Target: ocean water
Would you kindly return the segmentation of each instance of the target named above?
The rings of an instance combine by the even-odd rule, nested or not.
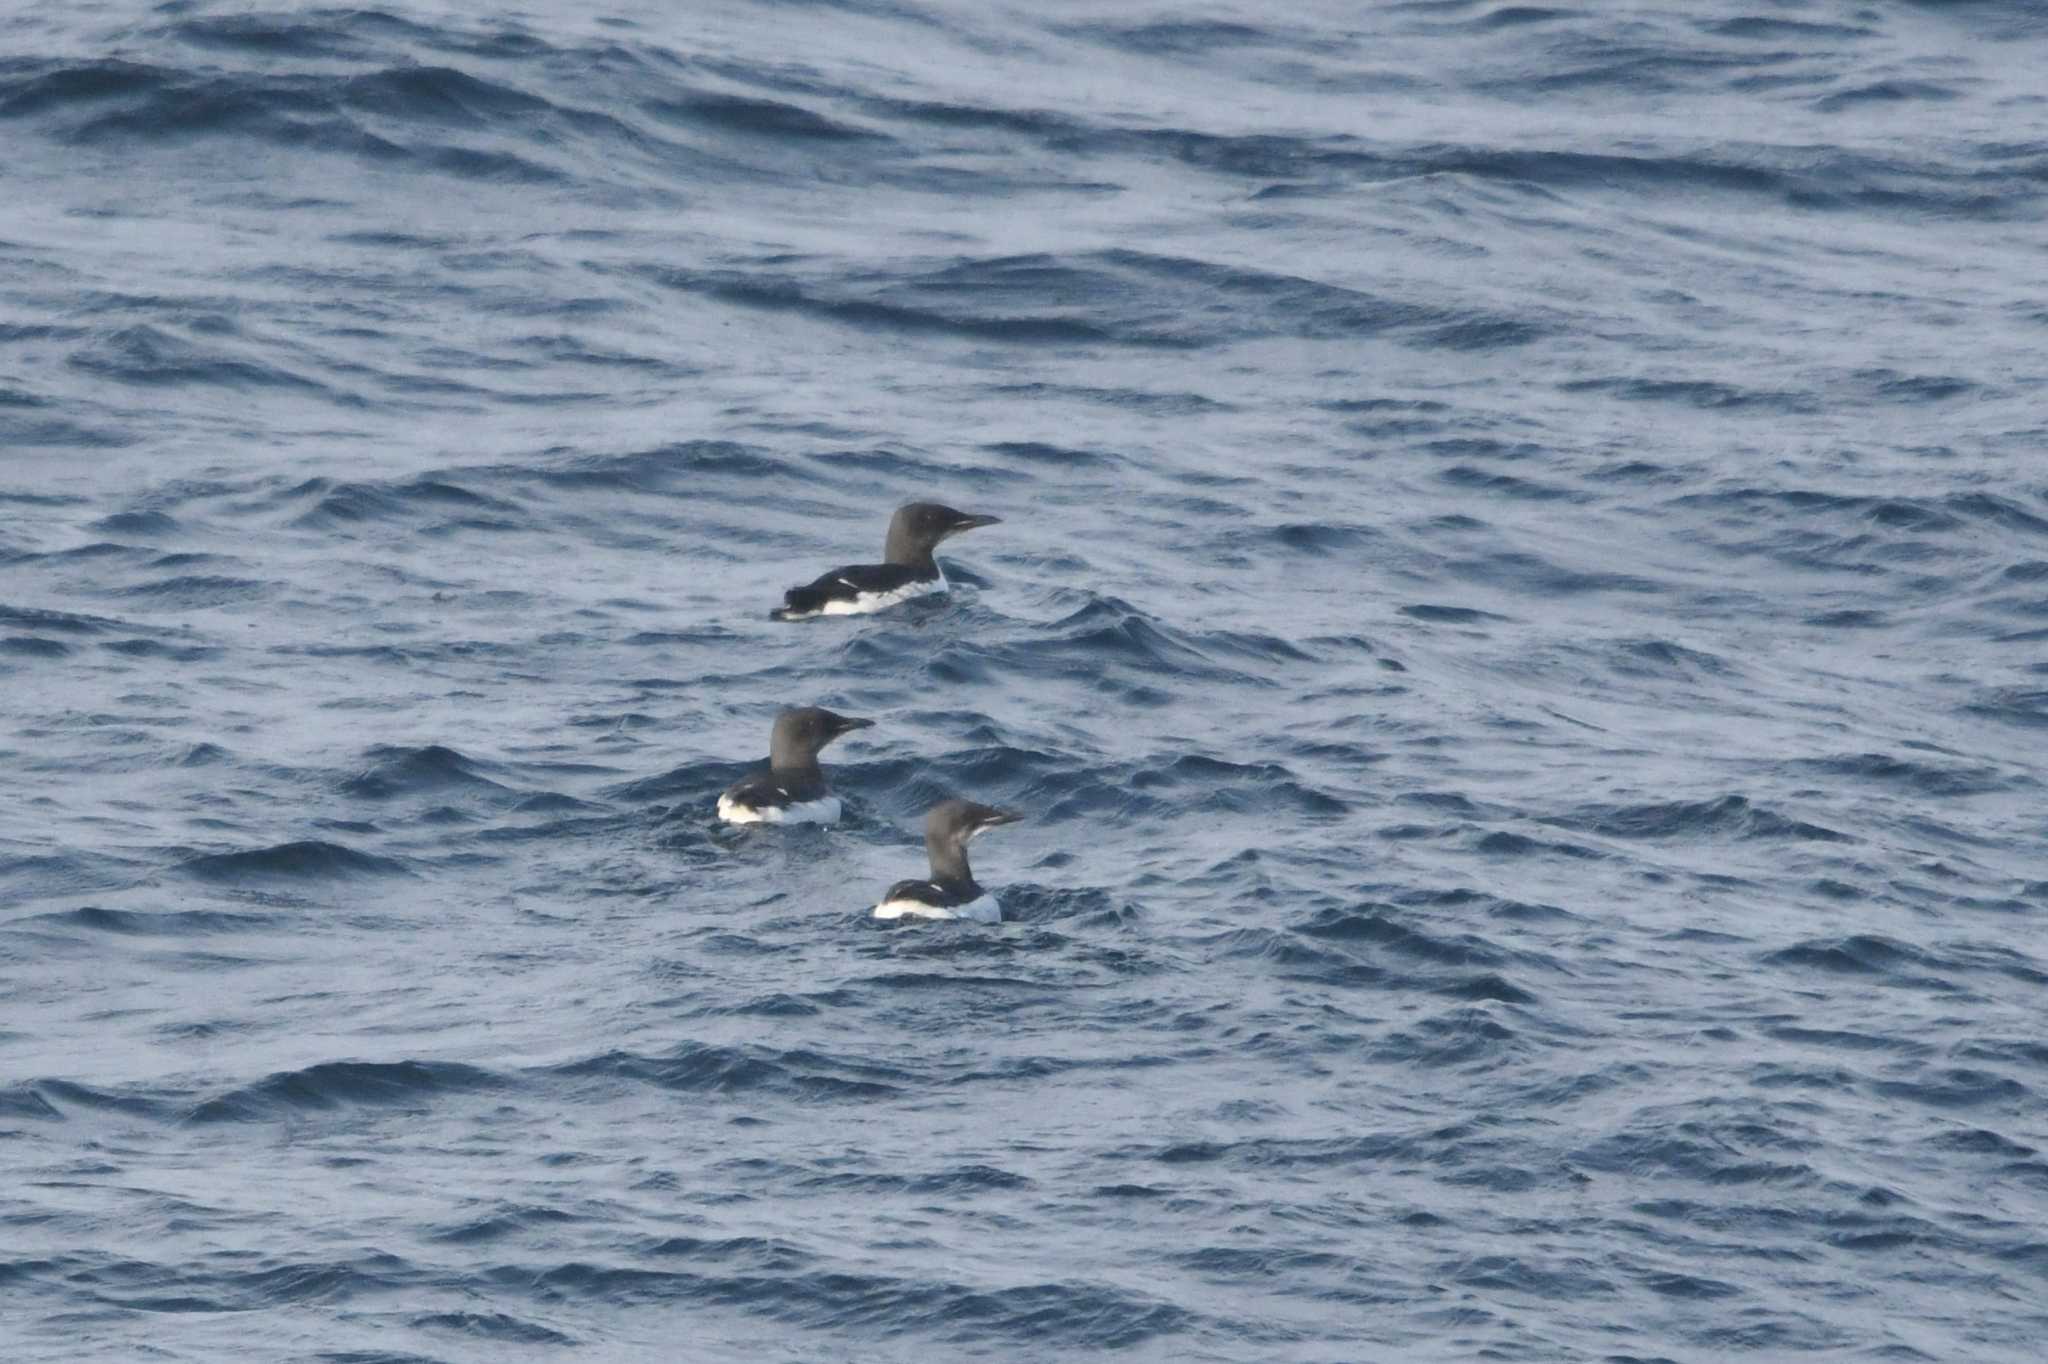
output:
[[[330,8],[179,2],[12,7],[0,36],[0,1355],[40,1361],[999,1360],[2039,1360],[2048,1336],[2048,85],[2048,14],[2030,2],[989,6],[960,0]],[[889,509],[919,496],[1004,518],[941,552],[956,593],[880,617],[772,625],[782,588],[878,554]],[[763,756],[775,709],[812,702],[877,720],[825,754],[850,813],[839,829],[720,829],[712,801]],[[1012,923],[896,927],[866,916],[884,886],[922,871],[921,813],[954,792],[1026,813],[973,846]]]

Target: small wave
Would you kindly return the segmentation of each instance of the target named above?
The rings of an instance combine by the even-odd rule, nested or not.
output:
[[[1259,686],[1272,685],[1264,669],[1289,659],[1304,660],[1308,657],[1289,643],[1266,636],[1249,636],[1225,632],[1185,632],[1118,598],[1090,593],[1084,605],[1058,620],[1036,627],[1025,641],[1000,645],[986,651],[1004,664],[1028,674],[1061,669],[1067,659],[1088,659],[1095,666],[1113,662],[1152,675],[1239,681]],[[1222,663],[1219,656],[1241,658],[1264,666],[1248,673]]]
[[[1961,708],[1967,713],[2029,729],[2048,728],[2048,689],[2011,687],[1994,689],[1981,700],[1969,704]]]
[[[1569,817],[1545,819],[1547,823],[1624,839],[1657,839],[1703,837],[1731,837],[1747,839],[1786,839],[1835,842],[1851,841],[1850,836],[1831,829],[1781,816],[1737,794],[1693,802],[1666,802],[1641,805],[1591,806]]]
[[[1474,608],[1425,603],[1400,606],[1399,613],[1410,618],[1432,623],[1451,624],[1479,624],[1489,622],[1507,622],[1509,617]]]
[[[306,481],[289,490],[289,498],[316,498],[314,505],[293,519],[292,525],[307,529],[334,529],[358,523],[386,522],[454,513],[471,516],[488,513],[495,517],[523,519],[523,513],[511,503],[471,491],[445,479],[429,475],[394,483],[336,482],[318,478]]]
[[[1943,1069],[1911,1080],[1873,1082],[1871,1089],[1884,1098],[1906,1101],[1942,1109],[1970,1109],[1992,1104],[2011,1105],[2029,1100],[2032,1094],[2028,1087],[2009,1077],[1977,1069],[1956,1067]]]
[[[1344,989],[1403,990],[1427,988],[1427,982],[1418,977],[1388,969],[1346,951],[1340,942],[1326,943],[1308,940],[1295,933],[1263,928],[1233,930],[1214,941],[1220,954],[1227,958],[1261,962],[1275,969],[1284,979],[1308,981]]]
[[[572,1262],[546,1267],[507,1265],[490,1272],[504,1287],[551,1301],[612,1304],[705,1304],[754,1311],[776,1320],[840,1332],[883,1330],[894,1336],[926,1336],[982,1350],[993,1340],[1080,1353],[1126,1349],[1187,1330],[1196,1320],[1188,1310],[1137,1292],[1078,1282],[1036,1282],[995,1289],[928,1276],[912,1280],[877,1274],[827,1270],[777,1275],[767,1281],[756,1271],[735,1276]]]
[[[1925,983],[1926,976],[1905,974],[1909,971],[1920,972],[1936,964],[1927,954],[1895,940],[1870,933],[1835,939],[1815,939],[1769,953],[1762,958],[1766,964],[1788,968],[1820,970],[1831,974],[1891,978],[1901,982]]]
[[[1750,486],[1699,494],[1688,494],[1673,500],[1673,506],[1705,509],[1750,521],[1790,519],[1804,526],[1823,515],[1839,525],[1862,531],[1873,525],[1885,530],[1930,535],[1962,530],[1975,523],[2036,535],[2048,535],[2048,522],[2012,499],[1984,493],[1958,494],[1937,499],[1902,496],[1851,495],[1803,488],[1770,488]]]
[[[1448,486],[1471,491],[1488,493],[1532,501],[1566,500],[1583,502],[1592,500],[1591,494],[1546,484],[1468,465],[1455,465],[1439,471],[1437,478]]]
[[[457,1244],[478,1244],[493,1241],[533,1229],[549,1227],[579,1220],[574,1214],[552,1207],[524,1205],[499,1205],[487,1214],[442,1227],[429,1233],[430,1239]]]
[[[414,748],[379,746],[368,751],[369,767],[340,784],[342,793],[356,799],[377,800],[447,791],[452,788],[494,793],[509,793],[506,787],[484,775],[480,763],[452,749],[438,744]]]
[[[2048,1072],[2048,1043],[2026,1038],[2012,1038],[1968,1043],[1957,1051],[1958,1057]],[[2005,973],[2028,984],[2038,986],[2048,982],[2048,975],[2033,967],[2009,961],[2002,965]]]
[[[2048,536],[2048,518],[2030,511],[2013,499],[1987,493],[1957,494],[1946,499],[1944,504],[1958,514],[1973,520],[2036,536]]]
[[[104,1310],[189,1320],[192,1314],[255,1314],[299,1306],[322,1309],[357,1296],[387,1293],[414,1277],[410,1264],[397,1257],[372,1251],[355,1260],[282,1260],[264,1253],[250,1258],[261,1268],[225,1268],[181,1262],[162,1264],[139,1258],[102,1259],[75,1273],[78,1283],[90,1285],[91,1300]],[[419,1357],[338,1353],[310,1357],[342,1364],[417,1364]],[[182,1200],[174,1201],[180,1208],[208,1212]],[[173,1226],[188,1219],[172,1218]]]
[[[1380,539],[1380,533],[1368,526],[1315,522],[1295,522],[1281,524],[1261,531],[1260,536],[1285,550],[1311,555],[1356,554],[1362,547]]]
[[[1324,910],[1296,927],[1295,931],[1314,937],[1350,942],[1366,942],[1405,955],[1441,964],[1494,966],[1504,963],[1505,954],[1473,935],[1461,935],[1454,939],[1437,938],[1378,908]]]
[[[952,335],[971,339],[1018,344],[1079,344],[1120,341],[1128,345],[1169,346],[1189,344],[1164,333],[1129,331],[1119,336],[1097,322],[1074,317],[986,314],[970,314],[871,297],[833,296],[827,285],[805,285],[795,281],[734,271],[710,272],[666,268],[654,272],[655,281],[669,288],[759,310],[799,313],[865,330]]]
[[[1661,1110],[1641,1116],[1633,1126],[1650,1130],[1625,1130],[1580,1147],[1571,1153],[1572,1164],[1586,1169],[1639,1179],[1675,1178],[1725,1186],[1761,1185],[1788,1188],[1810,1187],[1819,1177],[1812,1167],[1803,1161],[1770,1158],[1752,1153],[1756,1141],[1772,1142],[1772,1130],[1757,1125],[1728,1123],[1704,1114],[1690,1118]]]
[[[1469,1131],[1453,1127],[1426,1134],[1387,1132],[1332,1138],[1298,1138],[1264,1137],[1233,1141],[1198,1140],[1119,1150],[1112,1154],[1173,1166],[1225,1163],[1252,1169],[1269,1168],[1315,1171],[1391,1161],[1424,1163],[1442,1159]]]
[[[1987,1128],[1977,1127],[1963,1127],[1944,1130],[1921,1138],[1922,1144],[1941,1152],[1983,1156],[2007,1160],[2023,1160],[2036,1154],[2039,1148],[2019,1142]]]
[[[152,609],[204,609],[248,602],[274,593],[278,584],[232,576],[198,574],[171,576],[118,589],[116,595],[140,601]],[[149,641],[137,641],[136,652],[147,652],[154,646]]]
[[[1687,678],[1705,677],[1726,678],[1735,671],[1728,661],[1716,655],[1660,639],[1651,638],[1617,641],[1612,646],[1613,666],[1617,672],[1637,676]]]
[[[730,441],[699,440],[675,443],[641,451],[580,457],[538,471],[538,480],[551,487],[575,491],[623,491],[653,493],[699,490],[704,479],[721,475],[749,482],[790,476],[790,469],[756,449]],[[520,477],[535,477],[532,470],[518,470]]]
[[[90,528],[100,533],[158,538],[171,536],[181,532],[183,528],[175,518],[165,513],[153,511],[129,511],[109,515],[90,523]]]
[[[35,633],[92,634],[133,628],[122,621],[41,608],[23,608],[0,605],[0,626],[27,630]]]
[[[1822,112],[1837,112],[1875,103],[1896,104],[1915,102],[1950,102],[1960,97],[1956,90],[1934,82],[1892,79],[1878,81],[1837,91],[1814,101],[1813,107]]]
[[[0,1118],[46,1121],[63,1121],[63,1114],[43,1097],[33,1085],[15,1084],[0,1088]]]
[[[1565,381],[1558,387],[1567,393],[1601,393],[1628,401],[1673,403],[1706,410],[1727,411],[1761,410],[1781,414],[1809,413],[1819,410],[1819,400],[1813,395],[1788,391],[1754,390],[1715,381],[1691,380],[1658,380],[1621,377]]]
[[[70,656],[73,651],[73,647],[61,641],[33,636],[0,636],[0,653],[20,658],[59,659]]]
[[[23,554],[15,557],[22,562],[40,561],[44,562],[55,561],[67,563],[105,559],[134,558],[147,553],[146,549],[113,542],[101,541],[55,550],[42,554]]]
[[[181,663],[211,660],[220,657],[224,651],[217,646],[197,644],[182,645],[144,638],[132,638],[102,642],[98,647],[126,658],[156,660]]]
[[[1702,23],[1705,31],[1720,36],[1752,40],[1779,42],[1788,41],[1801,42],[1833,38],[1856,39],[1873,35],[1877,30],[1867,27],[1761,15],[1749,15]]]
[[[198,384],[250,390],[277,389],[325,392],[325,385],[274,365],[241,358],[223,349],[201,345],[145,323],[103,335],[70,356],[71,365],[102,377],[130,384],[153,387]]]
[[[181,17],[167,26],[167,31],[179,41],[196,47],[253,53],[269,57],[334,57],[360,59],[369,55],[374,48],[363,28],[376,27],[365,14],[356,27],[335,23],[329,18],[299,20],[277,15],[257,14]]]
[[[34,62],[32,73],[0,79],[0,118],[35,118],[55,124],[56,136],[78,145],[127,147],[211,139],[238,140],[292,152],[325,152],[352,156],[383,167],[411,166],[463,178],[530,184],[561,183],[571,178],[567,170],[527,156],[443,141],[436,137],[529,134],[536,130],[603,141],[622,149],[639,149],[648,139],[610,116],[558,108],[538,96],[443,66],[403,65],[366,73],[290,72],[260,74],[106,61],[71,64]],[[229,370],[213,375],[214,382],[250,383],[256,376]]]
[[[177,937],[256,931],[270,928],[275,920],[263,915],[211,910],[155,911],[136,911],[88,906],[40,917],[46,922],[70,924],[93,931],[126,936],[170,936]]]
[[[1218,49],[1233,50],[1281,41],[1277,33],[1235,21],[1171,19],[1132,24],[1083,24],[1066,27],[1063,32],[1136,54],[1148,56],[1199,56]]]
[[[1164,765],[1142,768],[1130,775],[1130,786],[1141,791],[1171,790],[1182,793],[1192,808],[1258,813],[1284,808],[1300,814],[1329,816],[1343,814],[1349,807],[1341,800],[1311,788],[1278,763],[1239,764],[1198,754],[1185,754]]]
[[[369,876],[409,874],[402,862],[318,840],[303,840],[259,849],[194,857],[178,865],[178,871],[196,878],[222,884],[262,880],[319,881]]]
[[[25,118],[76,104],[86,105],[163,88],[166,75],[155,67],[118,59],[110,59],[44,69],[0,83],[0,118]]]
[[[19,898],[23,903],[45,895],[92,893],[111,889],[131,879],[136,865],[125,857],[67,852],[14,855],[0,853],[0,886],[5,886],[8,900]],[[15,922],[21,923],[50,922],[34,918]]]
[[[557,814],[601,811],[603,807],[558,792],[538,792],[521,798],[511,805],[511,812],[517,814]]]
[[[1873,395],[1883,400],[1915,404],[1943,402],[1977,391],[1978,385],[1954,375],[1920,375],[1904,374],[1888,369],[1858,370],[1854,377],[1869,387]]]
[[[1782,1025],[1768,1029],[1768,1035],[1775,1039],[1832,1050],[1851,1052],[1888,1051],[1918,1055],[1929,1050],[1925,1044],[1913,1040],[1834,1029],[1825,1029]],[[1857,973],[1852,965],[1850,973]]]
[[[1036,442],[1005,441],[985,444],[982,449],[1003,459],[1038,466],[1077,468],[1104,468],[1120,463],[1117,457],[1099,452]]]
[[[846,142],[868,140],[887,140],[883,134],[843,123],[802,107],[777,100],[726,94],[703,94],[681,99],[648,100],[641,107],[661,120],[728,133],[802,142]]]
[[[1908,788],[1933,797],[1956,797],[1974,795],[2008,788],[2013,782],[1989,765],[1943,765],[1874,752],[1797,760],[1787,765],[1796,770]]]
[[[448,123],[468,127],[483,127],[499,123],[525,121],[554,107],[547,100],[514,87],[445,66],[410,65],[350,76],[340,90],[341,101],[349,106],[405,120]]]
[[[807,277],[789,268],[704,270],[664,267],[646,272],[665,287],[759,309],[794,312],[863,329],[950,335],[1019,344],[1113,344],[1146,349],[1193,349],[1261,335],[1326,339],[1394,333],[1423,346],[1508,344],[1532,330],[1527,320],[1484,317],[1453,309],[1425,307],[1299,276],[1113,248],[1069,257],[1043,255],[963,259],[864,280],[856,293],[842,276]]]
[[[19,447],[77,448],[115,448],[134,444],[141,438],[138,434],[96,426],[57,417],[27,417],[0,407],[0,442]],[[0,563],[8,557],[0,552]]]
[[[1538,998],[1526,989],[1516,985],[1498,973],[1484,973],[1440,983],[1431,987],[1432,993],[1449,998],[1519,1004],[1535,1004]]]
[[[1040,138],[1075,141],[1087,136],[1087,127],[1081,121],[1056,112],[991,105],[974,105],[935,100],[912,100],[869,95],[862,104],[876,115],[948,128],[998,131]]]
[[[1106,388],[1082,385],[1029,382],[990,385],[988,392],[1004,396],[1065,398],[1163,417],[1194,416],[1235,411],[1232,405],[1197,393],[1128,388]]]
[[[94,1112],[118,1113],[131,1118],[150,1121],[164,1121],[175,1117],[178,1098],[172,1093],[139,1089],[107,1089],[61,1079],[43,1079],[34,1086],[44,1098],[51,1100],[60,1112],[74,1108]]]
[[[534,1346],[572,1347],[577,1343],[575,1339],[553,1329],[500,1312],[443,1312],[417,1315],[408,1324],[417,1329],[448,1332],[470,1339]]]
[[[1517,29],[1539,24],[1550,23],[1577,17],[1573,11],[1538,6],[1508,5],[1488,12],[1476,22],[1481,29]]]
[[[276,1121],[307,1113],[351,1106],[426,1109],[442,1096],[499,1089],[505,1082],[491,1072],[459,1063],[408,1061],[386,1063],[341,1061],[316,1064],[302,1069],[275,1073],[260,1082],[206,1100],[193,1107],[187,1120],[197,1123]]]
[[[925,1197],[980,1193],[988,1191],[1030,1188],[1033,1181],[1015,1173],[984,1165],[968,1165],[938,1171],[906,1174],[892,1173],[855,1173],[815,1175],[800,1181],[800,1187],[817,1192],[910,1195]]]
[[[1888,618],[1879,612],[1866,609],[1845,609],[1813,614],[1804,618],[1804,623],[1827,629],[1872,629],[1883,628],[1890,623]]]
[[[553,1073],[576,1078],[599,1077],[629,1080],[670,1090],[707,1093],[733,1093],[759,1090],[787,1092],[814,1099],[864,1100],[894,1096],[908,1076],[893,1067],[838,1059],[807,1050],[780,1051],[765,1047],[685,1043],[661,1057],[615,1051],[553,1068]]]
[[[1468,1004],[1384,1035],[1372,1046],[1372,1058],[1386,1064],[1483,1070],[1508,1064],[1525,1055],[1530,1047],[1518,1031],[1504,1020],[1509,1016]],[[1531,1002],[1526,994],[1502,981],[1510,1003]],[[1479,998],[1489,1002],[1495,997],[1482,986]]]
[[[802,994],[785,991],[772,991],[730,1003],[708,1005],[692,1010],[688,1016],[790,1018],[819,1016],[829,1008],[843,1007],[855,1002],[855,996],[845,990],[829,990]]]
[[[759,761],[691,764],[605,788],[601,794],[607,799],[638,803],[701,797],[707,811],[715,800],[718,792],[762,765]]]
[[[1419,327],[1412,335],[1412,342],[1418,349],[1437,349],[1465,352],[1505,350],[1531,345],[1554,334],[1559,329],[1551,324],[1533,319],[1477,315],[1460,317]],[[1580,496],[1558,491],[1555,496]]]

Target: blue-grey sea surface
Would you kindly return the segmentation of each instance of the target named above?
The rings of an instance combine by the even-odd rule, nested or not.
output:
[[[2048,11],[2030,1],[1654,0],[1643,5],[1000,3],[936,0],[323,7],[181,0],[9,7],[0,46],[0,1357],[56,1361],[985,1360],[2039,1360],[2048,1328]],[[783,588],[878,554],[889,509],[918,496],[1004,518],[942,551],[955,593],[872,618],[771,624]],[[825,755],[850,812],[840,828],[725,830],[711,814],[792,702],[876,719]],[[891,927],[867,914],[888,883],[923,872],[922,812],[954,792],[1026,813],[973,848],[1011,923]]]

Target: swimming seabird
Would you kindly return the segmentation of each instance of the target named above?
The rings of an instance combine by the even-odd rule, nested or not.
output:
[[[926,843],[931,873],[930,879],[901,881],[890,887],[873,911],[874,917],[885,920],[905,918],[969,920],[984,923],[1001,923],[1002,911],[996,896],[974,881],[966,854],[965,842],[987,829],[1021,820],[1020,814],[960,799],[949,799],[932,808],[926,819]]]
[[[781,710],[772,727],[768,770],[739,781],[720,796],[716,810],[721,819],[735,824],[801,822],[831,824],[838,820],[842,807],[840,799],[828,789],[816,757],[823,747],[847,732],[872,726],[873,720],[843,716],[817,706]]]
[[[912,502],[897,509],[891,518],[882,564],[849,566],[832,570],[807,585],[787,590],[784,605],[771,611],[771,619],[788,621],[823,615],[872,613],[915,596],[946,591],[949,585],[932,552],[944,540],[967,530],[1000,523],[1000,517],[968,514],[934,502]]]

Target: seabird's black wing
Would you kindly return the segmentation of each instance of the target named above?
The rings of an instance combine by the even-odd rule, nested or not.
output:
[[[851,603],[861,596],[893,592],[928,577],[917,568],[896,564],[874,564],[843,567],[829,571],[807,585],[786,591],[784,606],[771,611],[771,619],[786,620],[817,613],[834,601]]]
[[[771,774],[763,772],[749,776],[736,783],[725,792],[725,797],[742,806],[757,809],[786,805],[792,801],[793,795],[785,783]]]
[[[906,880],[894,884],[882,898],[882,903],[905,900],[913,901],[936,907],[948,907],[953,901],[937,883],[927,880]]]

